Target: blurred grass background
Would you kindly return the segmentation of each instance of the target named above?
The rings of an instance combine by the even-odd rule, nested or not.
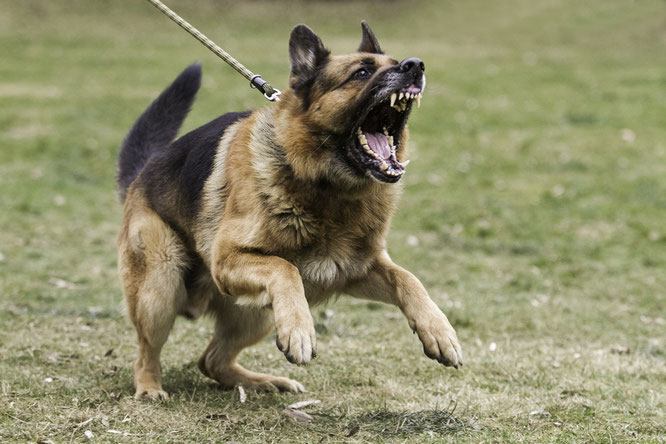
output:
[[[126,131],[147,105],[188,63],[203,60],[204,84],[184,130],[192,129],[225,112],[266,105],[241,77],[144,1],[0,1],[0,367],[0,439],[4,441],[57,442],[84,441],[89,430],[97,441],[158,442],[482,442],[664,441],[666,237],[666,18],[664,1],[572,0],[329,2],[169,1],[168,5],[274,86],[285,89],[288,75],[287,44],[291,27],[307,22],[335,54],[353,51],[360,41],[360,19],[368,19],[386,52],[399,59],[414,55],[425,61],[428,84],[421,107],[410,120],[412,158],[402,201],[389,239],[393,259],[417,274],[457,329],[467,358],[463,371],[446,370],[423,356],[420,345],[396,309],[346,298],[314,310],[319,334],[319,360],[307,369],[288,365],[269,339],[244,353],[243,365],[300,379],[311,392],[304,395],[250,395],[242,405],[232,393],[219,391],[197,372],[195,362],[210,336],[211,323],[178,321],[164,352],[165,388],[173,398],[163,405],[133,402],[131,372],[136,350],[133,329],[123,315],[116,272],[115,239],[121,212],[115,193],[115,156]],[[316,419],[303,427],[280,413],[285,404],[312,397],[323,402],[310,410]],[[454,406],[457,422],[437,422]]]

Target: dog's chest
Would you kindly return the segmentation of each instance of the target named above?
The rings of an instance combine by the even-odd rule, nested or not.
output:
[[[303,250],[299,254],[292,258],[292,262],[297,266],[306,287],[321,291],[340,288],[344,286],[346,282],[361,277],[366,273],[372,258],[368,248],[364,248],[360,245],[354,249],[351,244],[343,241],[338,245],[324,242]]]
[[[388,221],[385,211],[371,211],[372,205],[347,202],[343,203],[332,201],[324,205],[312,206],[293,204],[290,210],[281,212],[278,224],[272,224],[277,229],[275,235],[291,247],[288,259],[297,266],[306,286],[320,291],[341,289],[348,281],[362,277],[366,272],[377,252],[383,248],[383,239]]]

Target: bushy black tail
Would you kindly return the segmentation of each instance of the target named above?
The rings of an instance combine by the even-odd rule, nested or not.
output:
[[[118,157],[117,174],[118,189],[121,201],[124,201],[126,192],[129,186],[136,178],[152,154],[167,148],[176,136],[179,129],[190,109],[201,83],[201,63],[195,63],[184,70],[167,89],[163,91],[136,121],[124,140]]]

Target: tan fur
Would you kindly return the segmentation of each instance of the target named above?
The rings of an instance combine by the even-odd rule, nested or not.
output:
[[[308,109],[292,89],[285,92],[279,105],[263,108],[228,128],[219,144],[212,171],[203,188],[201,211],[188,229],[194,238],[185,243],[147,204],[139,184],[131,186],[125,202],[123,224],[118,238],[120,274],[131,320],[136,327],[139,340],[139,355],[135,368],[136,397],[166,398],[162,385],[158,356],[178,313],[195,317],[207,310],[217,319],[214,337],[199,361],[201,371],[227,388],[239,384],[251,389],[301,391],[304,387],[295,381],[245,370],[235,362],[241,350],[264,338],[275,326],[278,346],[293,363],[304,364],[311,360],[316,350],[315,332],[309,306],[340,292],[397,305],[421,340],[427,355],[448,365],[458,365],[463,360],[454,330],[414,275],[392,263],[386,252],[385,239],[402,187],[351,176],[332,151],[322,148],[321,131],[347,127],[347,105],[359,94],[358,86],[351,85],[329,93],[315,85]],[[364,54],[333,57],[325,75],[331,84],[347,77],[361,59],[373,56],[379,69],[386,69],[396,63],[387,56]],[[192,244],[203,263],[192,287],[185,290],[184,273],[190,261],[185,245]],[[405,131],[398,156],[404,159]]]

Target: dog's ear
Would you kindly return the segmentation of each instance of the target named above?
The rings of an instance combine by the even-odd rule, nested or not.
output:
[[[324,46],[320,38],[308,26],[301,24],[293,28],[290,39],[289,48],[291,69],[290,80],[290,86],[295,89],[306,84],[313,78],[317,68],[326,61],[330,53]]]
[[[361,23],[362,27],[362,40],[357,52],[363,52],[379,54],[383,54],[382,50],[376,37],[370,27],[368,23],[363,19]]]

